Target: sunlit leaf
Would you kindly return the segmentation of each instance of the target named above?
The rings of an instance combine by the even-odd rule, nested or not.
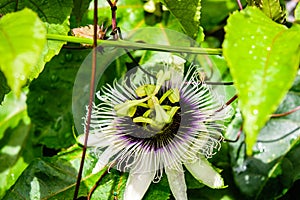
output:
[[[39,74],[39,71],[36,71],[34,67],[36,64],[41,54],[46,41],[46,30],[44,25],[42,22],[34,12],[28,9],[24,9],[24,10],[3,16],[0,20],[0,67],[6,78],[8,84],[14,93],[19,95],[22,87],[27,81],[35,77]]]
[[[244,129],[246,133],[247,155],[252,154],[252,148],[255,142],[260,129],[261,129],[283,99],[292,84],[299,65],[300,51],[299,52],[300,36],[299,31],[295,28],[288,29],[284,26],[277,24],[264,15],[259,9],[250,7],[242,11],[234,13],[229,19],[226,28],[226,33],[225,40],[223,44],[223,49],[224,55],[230,69],[239,97],[239,106],[241,109],[244,120]]]

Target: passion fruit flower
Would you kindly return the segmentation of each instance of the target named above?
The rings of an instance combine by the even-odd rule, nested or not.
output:
[[[178,72],[171,66],[165,66],[154,75],[144,72],[134,73],[123,78],[120,82],[115,81],[113,85],[107,85],[96,95],[101,102],[97,105],[93,104],[90,127],[90,134],[87,145],[96,147],[99,159],[92,173],[97,173],[107,165],[116,167],[119,171],[130,171],[124,194],[124,200],[141,200],[153,180],[159,181],[163,173],[166,173],[172,193],[176,199],[181,200],[187,199],[186,186],[184,176],[184,169],[182,165],[199,181],[212,188],[224,188],[223,180],[219,174],[206,159],[210,157],[220,148],[223,137],[221,133],[224,129],[223,121],[230,115],[227,109],[220,109],[223,105],[219,97],[213,92],[209,86],[202,82],[196,66],[190,66],[185,76]]]

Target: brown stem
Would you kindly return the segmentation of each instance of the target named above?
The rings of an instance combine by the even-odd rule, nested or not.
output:
[[[229,142],[234,143],[238,141],[241,135],[243,127],[243,126],[242,124],[237,134],[237,136],[234,140],[228,139],[224,139],[225,142]]]
[[[111,8],[112,20],[112,26],[113,36],[115,40],[118,39],[118,35],[116,34],[115,33],[115,32],[117,28],[116,12],[117,8],[116,3],[117,5],[118,0],[116,0],[113,2],[110,1],[112,0],[107,0],[107,1],[109,4]]]
[[[237,94],[235,95],[229,100],[224,104],[226,105],[224,105],[215,112],[219,112],[225,108],[238,98],[238,95]]]
[[[214,82],[206,81],[204,82],[208,85],[233,85],[233,82]]]
[[[94,30],[93,41],[93,45],[92,64],[91,76],[90,83],[90,87],[89,102],[88,107],[87,118],[85,124],[86,124],[84,144],[82,154],[79,171],[78,173],[74,194],[74,198],[72,199],[76,200],[78,195],[80,185],[80,181],[81,181],[84,164],[85,156],[86,155],[87,143],[89,134],[91,117],[92,108],[94,95],[95,85],[96,64],[97,48],[97,44],[98,16],[98,1],[94,1]]]
[[[109,0],[106,1],[109,3],[110,7],[113,7],[113,3]]]
[[[100,183],[104,176],[108,174],[108,166],[107,166],[103,169],[105,170],[101,176],[99,178],[92,188],[90,190],[87,197],[87,200],[90,200],[93,193],[96,189]]]
[[[299,110],[300,110],[300,106],[297,106],[297,107],[289,111],[284,113],[272,114],[271,117],[273,118],[277,117],[281,117],[286,116]]]
[[[238,5],[241,11],[242,9],[243,11],[243,7],[240,0],[237,0]]]
[[[295,129],[280,137],[274,139],[268,140],[257,140],[257,142],[266,143],[270,143],[277,142],[291,135],[300,129],[300,127],[296,127]]]

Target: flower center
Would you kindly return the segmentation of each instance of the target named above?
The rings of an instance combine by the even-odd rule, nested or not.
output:
[[[150,84],[143,85],[137,88],[135,92],[139,99],[129,100],[123,103],[116,105],[114,108],[118,116],[127,116],[131,118],[134,123],[144,127],[148,129],[161,130],[156,133],[164,133],[164,130],[171,126],[174,116],[179,113],[180,108],[179,103],[180,97],[179,90],[176,88],[167,90],[163,94],[161,89],[164,83],[172,77],[170,71],[165,71],[160,70],[157,75],[157,80],[156,85]]]

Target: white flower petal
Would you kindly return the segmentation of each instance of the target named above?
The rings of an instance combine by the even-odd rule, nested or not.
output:
[[[99,156],[98,161],[93,169],[92,173],[95,174],[102,170],[108,163],[110,158],[115,155],[115,154],[119,152],[118,148],[117,148],[113,146],[110,146]]]
[[[187,200],[187,189],[184,176],[184,172],[181,164],[180,166],[181,170],[179,172],[178,170],[167,167],[165,167],[165,172],[166,172],[170,188],[172,192],[172,193],[176,200]]]
[[[95,134],[89,134],[88,143],[87,141],[87,146],[94,146],[101,147],[105,147],[111,144],[111,141],[108,139],[104,139],[102,135],[102,137],[100,137]],[[83,145],[84,144],[85,134],[82,134],[77,137],[77,142]]]
[[[102,160],[98,160],[98,161],[93,169],[92,174],[95,174],[102,170],[108,162],[106,163],[105,164]]]
[[[213,168],[209,162],[204,158],[200,158],[198,161],[191,163],[185,163],[185,165],[189,172],[199,181],[208,186],[212,188],[220,188],[224,187],[224,183],[222,178],[218,172],[213,169]]]
[[[141,174],[137,173],[130,173],[127,181],[125,190],[124,195],[124,200],[141,200],[150,185],[151,181],[153,180],[155,175],[155,171],[151,172],[149,172]]]

